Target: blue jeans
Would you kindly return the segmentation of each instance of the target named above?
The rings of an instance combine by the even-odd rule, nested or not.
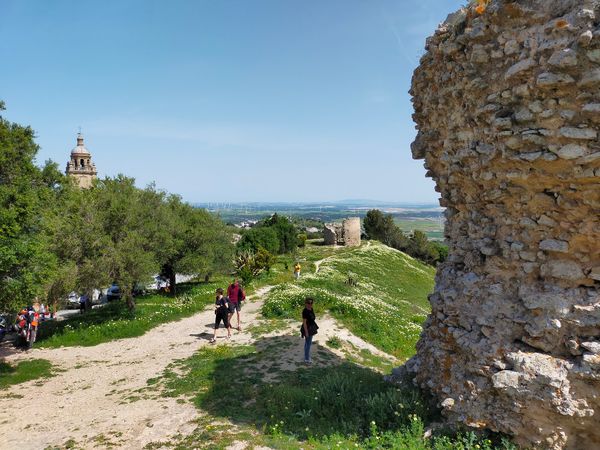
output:
[[[305,361],[309,361],[310,359],[310,351],[312,343],[313,336],[306,336],[305,338],[304,351],[304,357]]]

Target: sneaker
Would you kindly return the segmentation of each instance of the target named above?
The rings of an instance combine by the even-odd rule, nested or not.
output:
[[[215,338],[211,338],[209,341],[210,344],[211,342],[211,344],[216,342],[216,339]]]

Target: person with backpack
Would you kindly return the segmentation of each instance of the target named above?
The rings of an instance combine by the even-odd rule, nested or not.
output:
[[[224,326],[227,330],[228,336],[227,336],[228,340],[231,336],[228,311],[229,311],[228,304],[228,299],[222,295],[224,292],[222,288],[218,288],[216,291],[215,310],[215,323],[213,336],[209,343],[215,343],[216,340],[217,331],[222,320]]]
[[[301,336],[305,339],[304,348],[304,362],[308,364],[312,364],[312,360],[310,354],[313,336],[317,334],[318,326],[316,323],[316,318],[313,309],[313,304],[314,300],[311,298],[306,298],[305,303],[305,307],[302,313],[302,317]]]
[[[239,283],[237,279],[234,279],[232,283],[229,286],[227,292],[227,296],[229,300],[229,320],[231,325],[231,320],[233,316],[234,312],[236,312],[237,318],[237,330],[241,332],[241,322],[240,320],[241,304],[245,299],[245,293],[242,287]]]

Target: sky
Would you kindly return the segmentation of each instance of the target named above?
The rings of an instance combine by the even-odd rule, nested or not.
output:
[[[459,8],[464,0],[61,0],[0,0],[0,100],[6,101],[5,119],[30,126],[36,131],[39,165],[51,158],[64,169],[80,126],[100,176],[129,175],[142,187],[154,181],[158,188],[177,193],[190,202],[312,201],[321,202],[346,199],[365,199],[413,203],[436,203],[438,198],[421,162],[411,159],[410,145],[416,133],[411,117],[412,107],[408,92],[413,71],[424,51],[425,40],[449,13]]]

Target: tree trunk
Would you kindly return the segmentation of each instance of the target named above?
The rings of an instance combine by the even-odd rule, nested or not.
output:
[[[170,268],[169,275],[169,284],[171,296],[175,296],[176,294],[176,274],[174,270]]]
[[[135,301],[131,290],[127,290],[129,291],[122,293],[124,294],[127,306],[130,311],[134,311],[135,309]]]
[[[92,307],[91,294],[87,293],[86,294],[86,299],[84,307],[85,312],[86,312],[90,311]]]

